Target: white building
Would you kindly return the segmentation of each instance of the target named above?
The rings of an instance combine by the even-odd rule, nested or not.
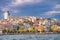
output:
[[[34,17],[30,17],[32,20],[33,23],[36,19],[36,17],[32,16]]]
[[[9,17],[9,11],[5,11],[4,14],[4,19],[8,19]]]

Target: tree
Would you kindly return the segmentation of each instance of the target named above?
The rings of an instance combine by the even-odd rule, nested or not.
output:
[[[28,24],[33,25],[33,22],[31,21],[29,21]]]
[[[50,26],[48,30],[50,31],[48,32],[53,32],[53,30],[51,28]]]
[[[5,33],[6,33],[6,29],[3,29],[2,32]]]
[[[57,32],[59,27],[57,26],[59,25],[53,25],[52,24],[51,29],[53,32]]]
[[[41,26],[36,27],[37,31],[40,32],[44,32],[45,30],[45,26],[41,25]]]
[[[34,27],[29,27],[28,30],[30,32],[34,32],[35,31]]]

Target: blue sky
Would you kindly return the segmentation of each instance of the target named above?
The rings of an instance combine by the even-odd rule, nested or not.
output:
[[[9,10],[10,14],[16,16],[36,16],[49,18],[53,18],[60,19],[60,0],[0,0],[0,18],[3,18],[3,14],[5,10]]]

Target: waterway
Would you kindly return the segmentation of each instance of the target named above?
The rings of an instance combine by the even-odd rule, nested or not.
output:
[[[0,40],[60,40],[60,34],[20,34],[18,35],[0,35]]]

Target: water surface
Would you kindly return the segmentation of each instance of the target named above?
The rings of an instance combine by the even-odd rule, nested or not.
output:
[[[60,34],[22,34],[18,35],[2,35],[0,36],[0,40],[60,40]]]

